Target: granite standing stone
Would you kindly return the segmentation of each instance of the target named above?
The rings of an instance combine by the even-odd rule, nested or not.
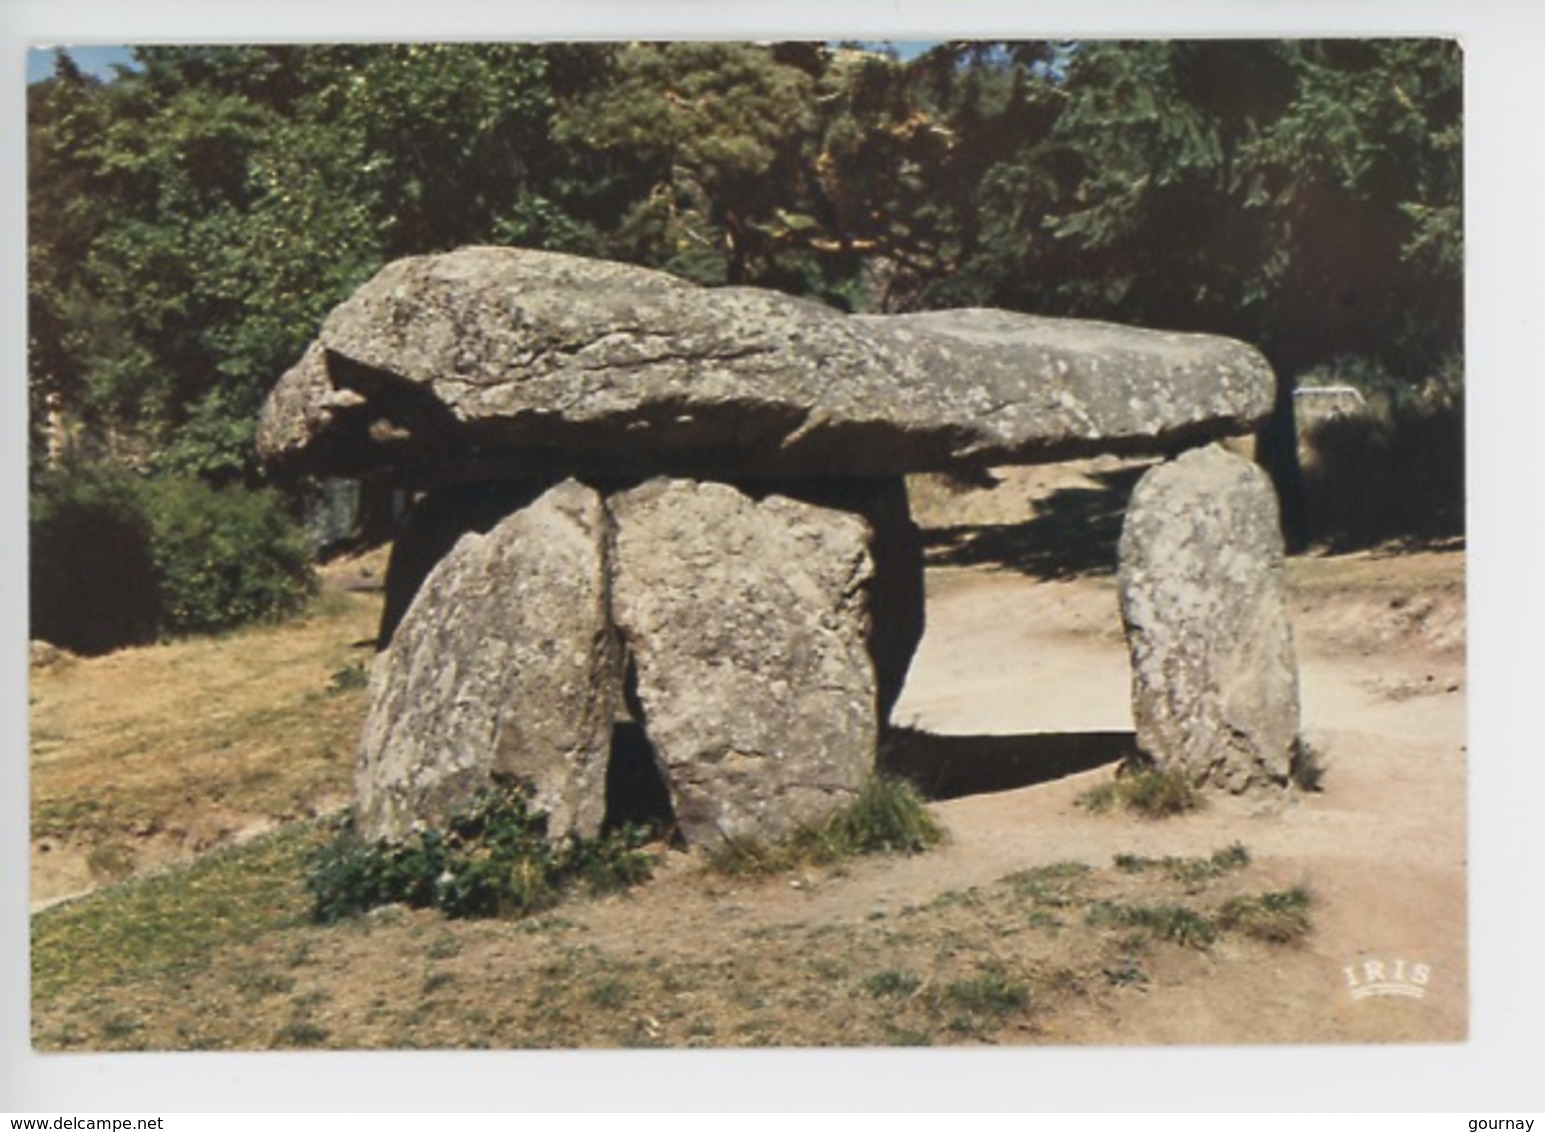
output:
[[[1275,494],[1264,471],[1214,445],[1187,453],[1146,473],[1132,494],[1119,546],[1119,595],[1133,667],[1133,707],[1138,745],[1163,769],[1179,769],[1196,784],[1212,783],[1238,793],[1256,784],[1285,784],[1299,727],[1299,695],[1296,663],[1283,594],[1283,548]]]
[[[771,495],[757,500],[725,484],[657,479],[608,500],[616,526],[612,612],[636,668],[637,698],[684,836],[690,843],[715,844],[729,838],[776,837],[851,800],[875,765],[877,738],[875,678],[867,647],[867,589],[872,579],[868,526],[854,515]]]
[[[496,524],[487,534],[467,533],[429,573],[376,665],[356,778],[358,827],[366,837],[402,838],[418,822],[441,826],[452,811],[501,775],[533,784],[535,805],[549,814],[549,835],[595,836],[605,816],[605,777],[615,715],[620,702],[622,653],[608,614],[607,517],[597,492],[568,480]]]

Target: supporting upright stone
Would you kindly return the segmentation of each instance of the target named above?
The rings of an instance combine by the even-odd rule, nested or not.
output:
[[[790,481],[780,489],[783,494],[816,505],[850,512],[864,519],[871,531],[869,550],[875,574],[869,592],[869,650],[875,666],[878,721],[882,728],[888,723],[892,708],[902,692],[908,671],[925,629],[925,564],[922,534],[911,515],[905,480],[899,477],[876,479],[840,478]]]
[[[377,663],[356,778],[358,824],[365,837],[402,838],[416,822],[441,826],[453,810],[500,775],[533,784],[535,806],[549,814],[549,835],[596,835],[605,816],[605,779],[614,719],[621,695],[621,648],[609,621],[607,564],[608,522],[598,493],[567,480],[482,534],[468,532],[430,571]]]
[[[1119,546],[1120,602],[1133,668],[1133,704],[1138,746],[1163,769],[1179,769],[1196,784],[1212,783],[1238,793],[1257,784],[1286,783],[1300,721],[1297,670],[1283,595],[1283,548],[1275,493],[1260,468],[1211,445],[1149,470],[1132,493]]]
[[[378,636],[378,648],[386,648],[430,571],[467,533],[486,534],[499,520],[532,503],[552,482],[534,484],[502,482],[454,485],[430,491],[412,505],[394,539],[385,577],[383,610]]]
[[[632,655],[643,722],[672,796],[679,827],[689,843],[714,844],[727,838],[776,837],[849,801],[875,766],[877,735],[874,671],[867,649],[867,588],[872,577],[867,525],[854,515],[770,495],[758,501],[725,484],[658,479],[608,500],[616,526],[612,613]]]

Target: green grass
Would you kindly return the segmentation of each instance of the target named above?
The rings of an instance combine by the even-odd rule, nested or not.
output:
[[[1159,938],[1182,946],[1204,949],[1210,946],[1218,937],[1218,926],[1210,916],[1186,905],[1175,903],[1147,904],[1124,904],[1108,901],[1095,903],[1088,913],[1088,923],[1094,927],[1116,926],[1140,928]]]
[[[1193,885],[1206,882],[1248,865],[1251,859],[1248,850],[1238,841],[1227,847],[1216,851],[1208,857],[1173,857],[1152,858],[1120,853],[1114,857],[1114,865],[1123,872],[1135,873],[1156,870],[1184,884]]]
[[[1272,944],[1296,943],[1312,930],[1312,895],[1306,886],[1230,898],[1209,913],[1181,903],[1122,903],[1104,900],[1090,907],[1086,921],[1093,927],[1120,926],[1140,929],[1157,938],[1188,947],[1207,949],[1224,932],[1235,932]]]
[[[820,822],[801,824],[785,839],[729,838],[709,855],[708,862],[713,871],[732,876],[773,874],[804,866],[828,866],[859,856],[878,853],[919,853],[941,842],[944,830],[915,790],[905,781],[876,776],[864,784],[854,801]]]
[[[1071,860],[1020,871],[990,885],[947,893],[883,919],[821,924],[747,924],[730,950],[709,957],[678,954],[674,948],[633,961],[550,915],[504,922],[442,920],[398,910],[331,924],[312,922],[302,880],[307,851],[326,835],[318,822],[212,855],[195,866],[121,885],[35,916],[34,1040],[40,1048],[188,1049],[360,1047],[515,1047],[751,1045],[922,1045],[963,1041],[1020,1041],[1052,1024],[1068,1001],[1143,987],[1151,949],[1170,945],[1203,950],[1228,932],[1280,946],[1309,931],[1310,896],[1306,888],[1202,899],[1175,879],[1196,872],[1203,887],[1231,881],[1250,855],[1237,844],[1197,858],[1122,858],[1128,865],[1099,869]],[[1046,966],[1037,957],[1035,914],[1053,915],[1075,949]]]
[[[1138,769],[1124,769],[1111,781],[1100,784],[1081,794],[1076,802],[1092,813],[1101,814],[1120,809],[1151,818],[1164,818],[1199,808],[1202,803],[1201,795],[1182,771],[1175,770],[1163,771],[1149,767]]]
[[[569,890],[582,885],[594,894],[617,891],[648,879],[656,861],[643,848],[648,832],[630,828],[592,839],[566,838],[554,841],[547,835],[547,816],[532,806],[531,789],[522,783],[503,783],[480,791],[441,828],[418,830],[401,842],[365,841],[353,828],[352,817],[344,818],[335,836],[311,857],[305,881],[314,898],[313,917],[324,924],[351,917],[385,904],[404,903],[414,907],[435,907],[450,917],[514,917],[528,915],[555,906]]]
[[[1027,983],[1011,978],[1000,969],[988,968],[975,977],[951,982],[945,986],[945,998],[952,1004],[972,1013],[1001,1014],[1027,1009],[1030,1003],[1030,988]]]
[[[1217,919],[1221,927],[1268,942],[1282,944],[1294,942],[1303,938],[1312,928],[1311,909],[1312,897],[1307,887],[1300,885],[1290,889],[1234,898],[1224,903],[1217,913]]]
[[[1078,901],[1083,882],[1092,871],[1091,866],[1075,861],[1066,861],[1010,874],[1002,879],[1019,895],[1027,897],[1037,906],[1043,908],[1055,908],[1066,907]]]
[[[904,998],[916,992],[922,984],[922,979],[908,972],[892,969],[886,969],[866,978],[863,984],[865,990],[876,999],[889,997]]]
[[[66,988],[76,992],[118,983],[202,970],[217,949],[306,921],[309,904],[302,881],[303,861],[325,835],[322,822],[301,823],[244,845],[213,852],[189,867],[126,882],[85,899],[50,908],[32,917],[33,993],[45,997]]]

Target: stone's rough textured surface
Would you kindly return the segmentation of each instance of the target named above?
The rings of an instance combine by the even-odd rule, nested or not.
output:
[[[644,726],[657,755],[683,834],[691,843],[714,844],[727,837],[778,836],[849,801],[875,765],[877,737],[874,676],[867,650],[866,590],[872,575],[866,525],[855,516],[770,494],[758,502],[728,485],[659,479],[613,497],[607,502],[616,526],[613,590],[613,616],[631,651]]]
[[[449,486],[426,494],[410,508],[394,538],[384,584],[385,593],[377,647],[387,647],[427,575],[466,533],[486,534],[498,521],[533,502],[549,484],[490,483]]]
[[[863,479],[793,480],[781,490],[803,502],[850,512],[863,518],[871,530],[869,550],[875,574],[869,589],[869,649],[876,673],[878,720],[883,728],[903,688],[910,665],[925,628],[924,553],[922,533],[912,520],[905,482],[902,478],[870,480]]]
[[[358,825],[366,837],[402,838],[416,820],[435,825],[497,774],[532,782],[536,805],[550,814],[549,834],[595,836],[604,818],[606,764],[621,687],[621,648],[609,621],[606,556],[609,528],[602,501],[595,492],[569,480],[483,534],[465,534],[428,575],[385,652],[378,658],[356,780]]]
[[[474,247],[392,263],[328,316],[317,344],[273,391],[260,421],[259,448],[268,460],[291,470],[343,474],[386,468],[407,484],[555,475],[688,475],[709,478],[902,475],[908,472],[1053,460],[1107,451],[1163,451],[1173,444],[1250,431],[1271,407],[1274,377],[1259,353],[1238,341],[977,310],[903,316],[850,317],[810,302],[751,288],[705,289],[644,268],[519,249]]]
[[[1286,783],[1300,719],[1297,670],[1283,596],[1283,550],[1275,494],[1263,471],[1215,446],[1192,451],[1145,474],[1131,497],[1119,548],[1119,592],[1133,666],[1133,705],[1138,744],[1162,769],[1180,769],[1196,783],[1211,783],[1238,792],[1258,783]]]

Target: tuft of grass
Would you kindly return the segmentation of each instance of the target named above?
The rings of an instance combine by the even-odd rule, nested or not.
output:
[[[922,984],[921,979],[910,973],[893,969],[888,969],[871,976],[864,981],[864,988],[874,998],[896,997],[906,997],[916,992]]]
[[[1307,887],[1301,885],[1288,889],[1232,898],[1221,905],[1216,918],[1220,927],[1272,943],[1291,943],[1302,939],[1312,928],[1311,914],[1312,896]]]
[[[1028,898],[1039,907],[1066,907],[1078,901],[1081,884],[1092,871],[1091,866],[1078,861],[1064,861],[1009,874],[1002,879],[1017,894]]]
[[[834,814],[827,822],[830,835],[845,855],[880,853],[920,853],[942,841],[943,829],[914,788],[903,780],[878,776],[866,781],[853,803]]]
[[[1266,942],[1282,944],[1296,942],[1311,930],[1311,894],[1305,886],[1231,898],[1209,914],[1179,903],[1145,904],[1122,904],[1103,900],[1091,906],[1086,920],[1091,927],[1120,926],[1140,929],[1154,937],[1190,947],[1207,948],[1224,932],[1238,932]]]
[[[627,982],[620,978],[613,976],[603,978],[588,987],[584,995],[592,1005],[605,1010],[615,1010],[621,1008],[633,995],[633,991]]]
[[[1030,1002],[1030,989],[1027,983],[1011,978],[999,968],[988,968],[975,977],[951,982],[944,987],[944,996],[952,1004],[972,1013],[983,1014],[1003,1014],[1026,1009]]]
[[[1215,879],[1231,871],[1245,867],[1252,861],[1248,850],[1242,843],[1234,842],[1228,847],[1214,851],[1209,857],[1184,857],[1166,856],[1158,859],[1129,854],[1119,854],[1114,857],[1114,864],[1120,871],[1132,873],[1159,870],[1170,878],[1185,884],[1198,884]]]
[[[857,856],[880,853],[920,853],[943,840],[943,829],[912,786],[898,779],[875,777],[866,782],[852,802],[819,822],[801,824],[786,838],[777,841],[752,838],[728,838],[708,856],[709,868],[726,875],[766,875],[804,866],[830,866]]]
[[[328,1030],[305,1019],[295,1019],[288,1022],[277,1031],[273,1039],[273,1045],[277,1048],[292,1048],[301,1049],[318,1047],[327,1041],[330,1035]]]
[[[1094,927],[1115,925],[1142,929],[1156,937],[1179,945],[1204,949],[1217,940],[1218,926],[1207,916],[1183,904],[1120,904],[1109,901],[1102,901],[1091,907],[1087,922]]]
[[[1101,967],[1101,973],[1108,985],[1140,988],[1149,983],[1150,979],[1142,967],[1138,957],[1134,952],[1128,951],[1120,957],[1118,963]]]
[[[1151,818],[1163,818],[1186,812],[1200,807],[1203,798],[1182,771],[1176,770],[1161,771],[1151,766],[1119,773],[1114,780],[1098,785],[1078,796],[1077,803],[1092,813],[1102,814],[1118,808]]]
[[[369,669],[363,661],[354,661],[334,671],[331,675],[327,691],[331,696],[366,688],[369,683]]]

